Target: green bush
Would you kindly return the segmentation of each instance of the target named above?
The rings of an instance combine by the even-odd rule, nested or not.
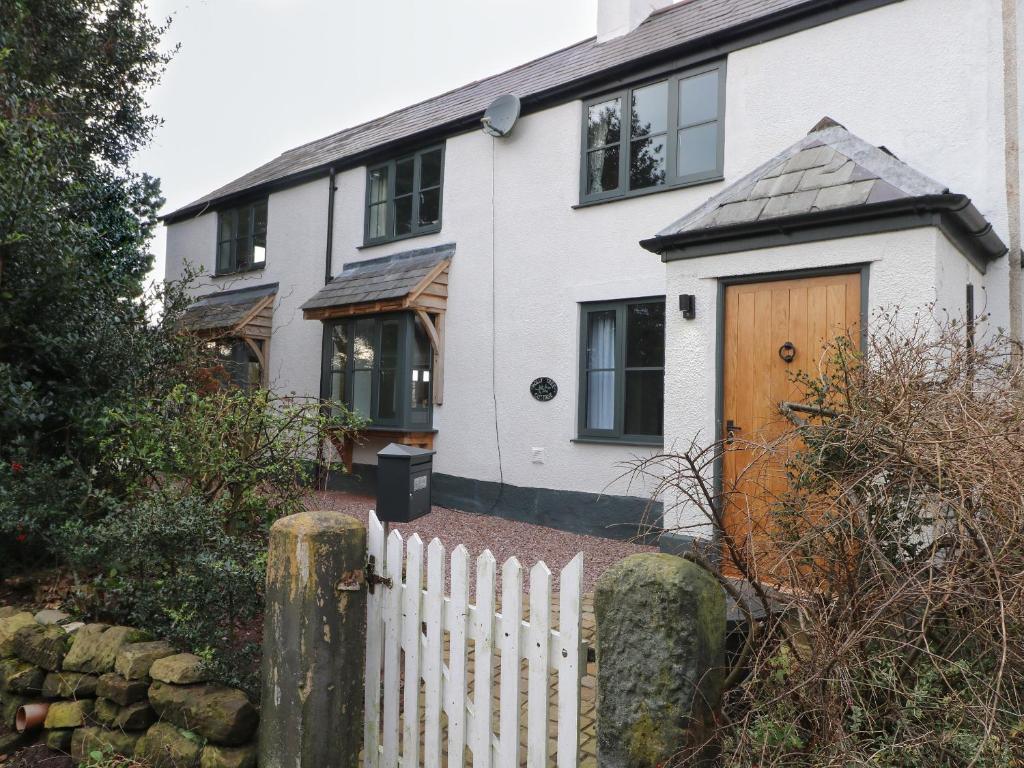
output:
[[[120,475],[121,496],[101,518],[76,526],[76,544],[63,552],[68,562],[82,574],[95,574],[87,588],[79,591],[77,610],[145,627],[204,656],[215,678],[256,694],[268,527],[278,518],[301,510],[310,488],[311,460],[317,457],[328,431],[353,432],[363,421],[342,409],[327,417],[319,403],[282,398],[262,390],[219,389],[204,393],[179,384],[165,396],[111,411],[108,418],[115,428],[104,442],[101,472]]]

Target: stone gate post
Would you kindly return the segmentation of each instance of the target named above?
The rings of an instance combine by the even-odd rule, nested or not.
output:
[[[263,641],[262,706],[259,744],[260,768],[356,768],[362,739],[364,695],[364,667],[366,632],[366,588],[362,574],[366,560],[366,528],[357,520],[339,512],[304,512],[277,521],[271,528],[267,570],[267,586]]]
[[[598,662],[598,768],[653,768],[674,763],[686,747],[700,747],[709,733],[710,718],[722,692],[726,623],[725,592],[715,578],[697,565],[669,554],[636,554],[617,563],[600,577],[595,592]]]

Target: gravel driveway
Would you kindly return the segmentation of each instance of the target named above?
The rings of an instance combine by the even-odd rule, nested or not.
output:
[[[437,536],[449,552],[459,544],[464,544],[473,559],[485,549],[490,549],[499,565],[512,556],[517,557],[526,570],[539,561],[544,561],[556,577],[553,587],[557,590],[557,574],[579,552],[584,553],[584,593],[592,591],[597,578],[611,565],[630,554],[657,551],[654,547],[566,532],[541,526],[434,506],[431,513],[413,522],[394,525],[405,537],[417,532],[426,545]],[[373,497],[342,492],[327,491],[313,493],[307,503],[309,509],[342,511],[365,522],[376,501]]]

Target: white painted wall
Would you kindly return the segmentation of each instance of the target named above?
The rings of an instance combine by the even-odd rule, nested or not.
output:
[[[1002,169],[999,0],[908,0],[733,53],[728,59],[725,181],[577,209],[581,104],[574,101],[523,117],[509,137],[495,140],[477,131],[449,138],[446,145],[442,232],[362,250],[365,168],[352,169],[337,175],[334,259],[336,272],[345,263],[448,242],[458,244],[450,278],[444,405],[435,409],[437,471],[464,477],[546,488],[645,495],[619,478],[622,462],[647,449],[575,443],[579,302],[667,294],[670,348],[668,403],[686,402],[687,411],[666,407],[666,430],[674,437],[713,426],[711,346],[710,275],[762,271],[774,258],[786,265],[810,266],[863,260],[867,253],[878,265],[872,276],[872,302],[935,300],[940,271],[956,286],[957,259],[946,259],[930,230],[803,246],[774,256],[767,251],[708,259],[704,267],[671,265],[666,290],[666,266],[637,244],[804,135],[824,115],[828,114],[868,141],[883,144],[911,164],[970,197],[1005,238],[1006,222]],[[271,377],[276,386],[312,395],[318,393],[321,323],[302,321],[297,307],[322,285],[327,193],[326,179],[270,195],[267,269],[245,280],[282,283],[275,314]],[[168,276],[173,276],[184,255],[213,267],[215,230],[213,215],[168,227]],[[989,311],[1006,314],[1006,261],[993,265],[980,283],[987,288]],[[676,294],[698,292],[700,322],[684,326],[673,306]],[[553,377],[560,387],[555,401],[538,404],[528,393],[529,382],[541,375]],[[380,444],[371,443],[356,452],[356,461],[370,461]],[[533,447],[545,448],[546,463],[531,463]],[[953,303],[955,290],[939,298]]]

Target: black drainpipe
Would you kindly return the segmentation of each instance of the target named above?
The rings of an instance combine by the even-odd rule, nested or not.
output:
[[[327,229],[326,248],[325,271],[325,284],[330,282],[333,276],[332,254],[333,246],[334,215],[336,186],[335,185],[335,169],[332,167],[329,174],[329,189],[328,206]]]

